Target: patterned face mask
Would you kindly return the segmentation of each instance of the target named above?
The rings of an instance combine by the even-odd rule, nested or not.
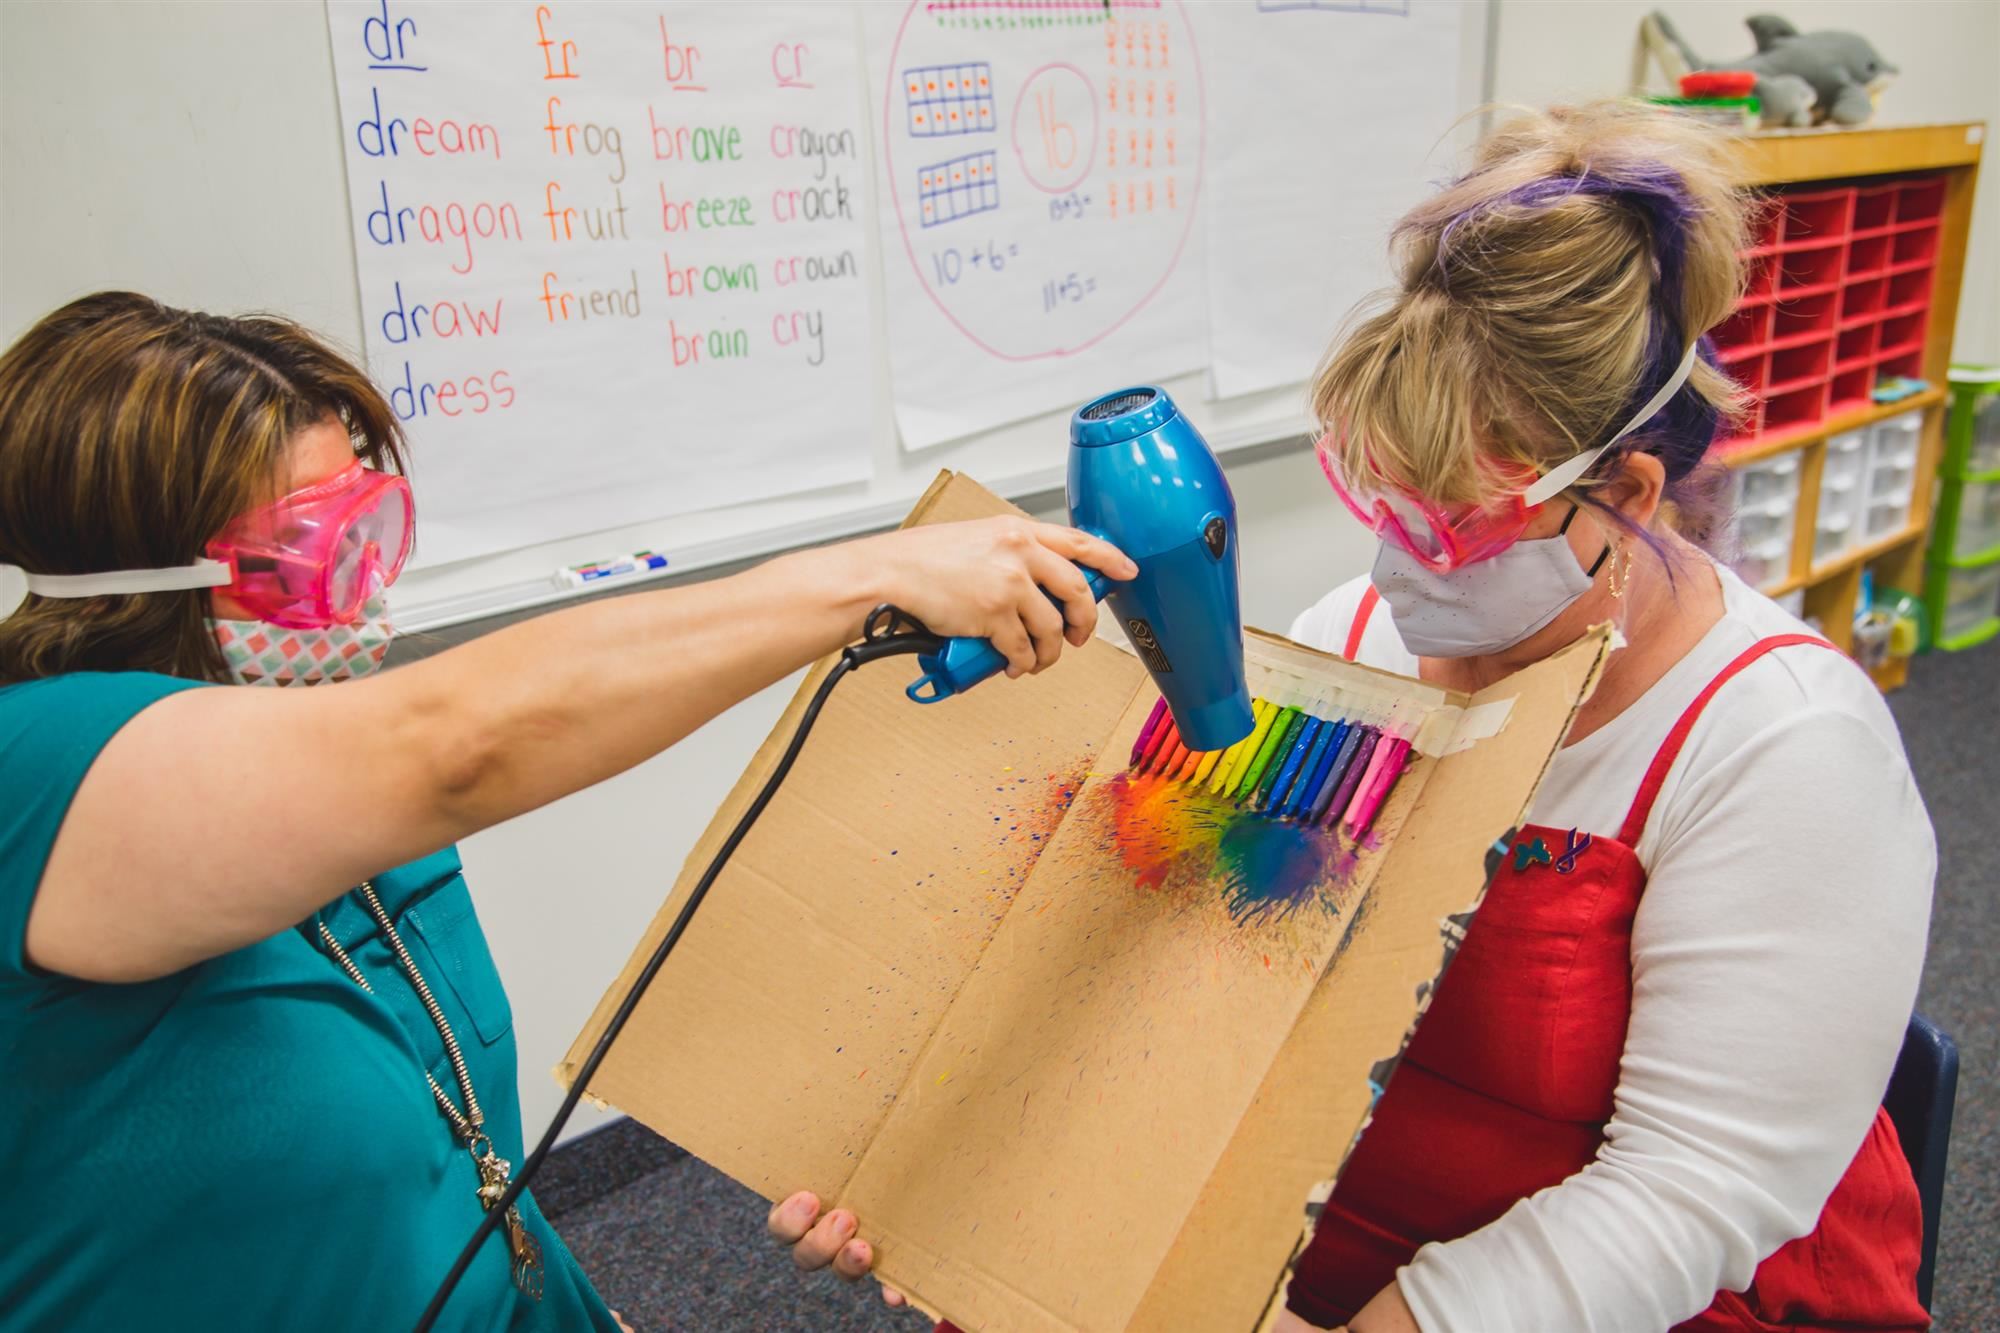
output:
[[[324,629],[288,629],[257,620],[210,619],[209,624],[217,639],[232,677],[239,683],[265,685],[316,684],[370,675],[380,667],[394,633],[382,594],[378,591],[364,602],[360,616],[352,625],[334,625]]]

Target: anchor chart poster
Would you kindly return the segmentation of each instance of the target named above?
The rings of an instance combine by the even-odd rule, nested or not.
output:
[[[1199,368],[1206,360],[1200,206],[1206,162],[1203,58],[1179,0],[911,0],[864,7],[897,424],[906,447],[923,448],[1076,403],[1128,381],[1158,379]]]
[[[851,9],[819,4],[476,4],[334,0],[328,7],[369,367],[410,434],[422,564],[447,563],[549,539],[866,478],[876,346],[871,318],[862,76]]]

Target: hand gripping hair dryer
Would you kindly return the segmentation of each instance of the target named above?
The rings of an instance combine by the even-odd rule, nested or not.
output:
[[[1072,524],[1113,542],[1139,564],[1137,578],[1117,585],[1085,569],[1093,595],[1110,603],[1171,709],[1185,746],[1192,751],[1222,750],[1247,736],[1254,727],[1243,662],[1234,502],[1220,466],[1199,434],[1160,388],[1137,387],[1100,397],[1077,411],[1071,421],[1068,496]],[[832,690],[853,669],[884,657],[915,652],[925,674],[906,692],[925,704],[949,697],[1002,670],[1006,662],[987,640],[934,636],[892,605],[870,614],[863,641],[844,650],[806,707],[789,746],[709,863],[573,1079],[554,1121],[461,1251],[418,1323],[417,1333],[427,1333],[474,1257],[538,1170],[579,1099],[726,863],[783,782]]]
[[[1189,751],[1222,750],[1250,734],[1254,720],[1245,681],[1234,500],[1220,465],[1199,433],[1162,389],[1145,385],[1108,394],[1086,404],[1071,417],[1067,497],[1072,525],[1117,545],[1139,565],[1138,577],[1115,584],[1093,570],[1083,570],[1095,597],[1106,598],[1166,701]],[[918,657],[924,675],[907,690],[910,698],[928,704],[959,693],[1003,669],[1006,661],[986,639],[959,638]]]

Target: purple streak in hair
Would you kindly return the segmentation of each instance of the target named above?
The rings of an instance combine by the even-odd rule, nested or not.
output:
[[[1647,227],[1657,276],[1641,370],[1619,425],[1665,384],[1686,352],[1686,342],[1678,319],[1691,225],[1699,210],[1678,173],[1656,165],[1638,165],[1614,175],[1586,174],[1543,177],[1466,210],[1446,224],[1440,235],[1435,263],[1442,280],[1455,231],[1469,219],[1496,207],[1545,208],[1581,194],[1612,200],[1636,212]],[[1617,460],[1636,449],[1659,457],[1665,472],[1667,497],[1680,511],[1683,527],[1700,545],[1723,533],[1728,489],[1718,484],[1702,461],[1721,429],[1721,411],[1690,386],[1684,386],[1656,413],[1609,452],[1592,471],[1600,474],[1617,468]],[[1704,334],[1699,341],[1698,360],[1716,367],[1714,345]],[[1649,532],[1636,534],[1665,559],[1669,553]]]

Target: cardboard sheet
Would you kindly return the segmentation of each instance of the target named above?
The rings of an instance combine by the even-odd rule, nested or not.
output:
[[[1361,846],[1300,833],[1275,852],[1232,846],[1227,809],[1126,776],[1124,760],[1156,696],[1140,664],[1111,645],[1094,642],[1039,678],[995,683],[931,708],[904,699],[908,663],[862,669],[836,690],[789,780],[722,876],[589,1089],[771,1199],[805,1188],[858,1213],[884,1279],[969,1330],[1255,1329],[1326,1191],[1449,954],[1447,943],[1484,889],[1486,852],[1519,821],[1608,648],[1603,631],[1474,697],[1402,680],[1251,631],[1245,649],[1253,691],[1403,692],[1411,717],[1457,709],[1466,729],[1411,766]],[[557,1071],[564,1081],[583,1058],[718,844],[776,761],[824,667],[811,676],[693,853],[676,889]],[[944,475],[911,517],[925,523],[1005,511],[1004,504],[966,479]]]

